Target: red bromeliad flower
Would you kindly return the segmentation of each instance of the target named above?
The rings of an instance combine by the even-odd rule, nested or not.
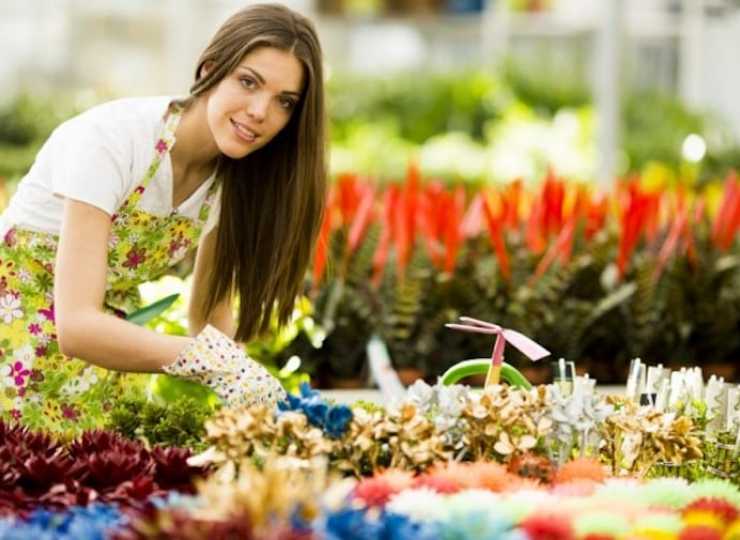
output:
[[[731,247],[740,228],[740,181],[734,172],[730,174],[725,183],[725,187],[719,210],[715,219],[712,230],[712,239],[715,245],[722,251],[726,251]]]
[[[488,227],[490,241],[495,252],[501,274],[507,280],[511,280],[511,271],[509,259],[505,241],[505,223],[503,206],[497,193],[490,191],[484,198],[484,207],[486,219]]]
[[[171,448],[147,450],[140,443],[127,440],[116,434],[104,431],[87,432],[69,445],[62,445],[49,436],[0,422],[0,515],[19,514],[24,515],[38,507],[62,510],[72,505],[86,505],[95,500],[120,503],[124,508],[139,505],[153,494],[164,494],[165,490],[192,491],[191,480],[205,471],[187,465],[189,450]]]

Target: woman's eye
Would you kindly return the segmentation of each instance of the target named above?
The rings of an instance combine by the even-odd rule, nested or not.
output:
[[[287,98],[284,98],[280,100],[280,103],[283,108],[287,110],[291,110],[295,105],[295,101]]]
[[[240,79],[241,84],[247,89],[251,89],[255,88],[256,84],[255,80],[248,77],[244,77]]]

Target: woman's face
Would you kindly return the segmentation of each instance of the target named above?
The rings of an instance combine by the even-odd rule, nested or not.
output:
[[[207,122],[215,142],[221,152],[231,158],[239,159],[264,146],[287,124],[300,98],[303,87],[303,66],[292,53],[269,47],[260,47],[246,55],[236,69],[221,80],[209,93],[207,99]]]

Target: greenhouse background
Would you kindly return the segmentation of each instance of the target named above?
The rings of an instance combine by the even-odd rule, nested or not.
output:
[[[65,227],[59,237],[18,220],[0,234],[0,540],[35,538],[61,540],[740,540],[740,0],[285,0],[315,22],[324,50],[329,124],[330,178],[318,235],[295,305],[282,326],[275,311],[262,320],[268,330],[242,343],[230,339],[228,316],[188,317],[193,293],[196,244],[216,193],[201,178],[235,147],[250,170],[260,159],[255,130],[257,95],[278,108],[273,90],[237,73],[216,96],[245,108],[218,110],[207,134],[201,100],[183,112],[168,99],[125,101],[119,120],[146,103],[145,179],[130,178],[129,196],[108,217],[67,201],[67,214],[95,226]],[[120,97],[188,94],[197,58],[220,23],[248,2],[232,0],[0,0],[0,210],[17,207],[39,182],[20,183],[56,126],[91,107]],[[115,162],[64,152],[81,169],[58,167],[83,192],[97,185],[97,168]],[[172,196],[158,214],[138,204],[156,172]],[[195,186],[204,198],[195,216],[183,216],[174,191]],[[105,241],[108,247],[105,307],[82,296],[103,289],[79,276],[102,276]],[[258,50],[244,64],[272,59],[295,77],[293,58]],[[217,264],[232,255],[232,227],[218,229]],[[77,133],[60,130],[53,142],[65,150]],[[256,281],[280,275],[260,259]],[[84,150],[113,148],[84,138]],[[268,194],[254,206],[265,221]],[[177,175],[176,165],[202,176]],[[243,183],[224,188],[239,197]]]

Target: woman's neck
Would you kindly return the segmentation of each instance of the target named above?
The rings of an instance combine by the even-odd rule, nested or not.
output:
[[[203,98],[196,98],[192,104],[182,113],[182,117],[177,127],[175,134],[176,141],[171,151],[172,165],[184,172],[202,172],[207,177],[213,169],[220,152],[209,129],[207,119],[207,101]]]

